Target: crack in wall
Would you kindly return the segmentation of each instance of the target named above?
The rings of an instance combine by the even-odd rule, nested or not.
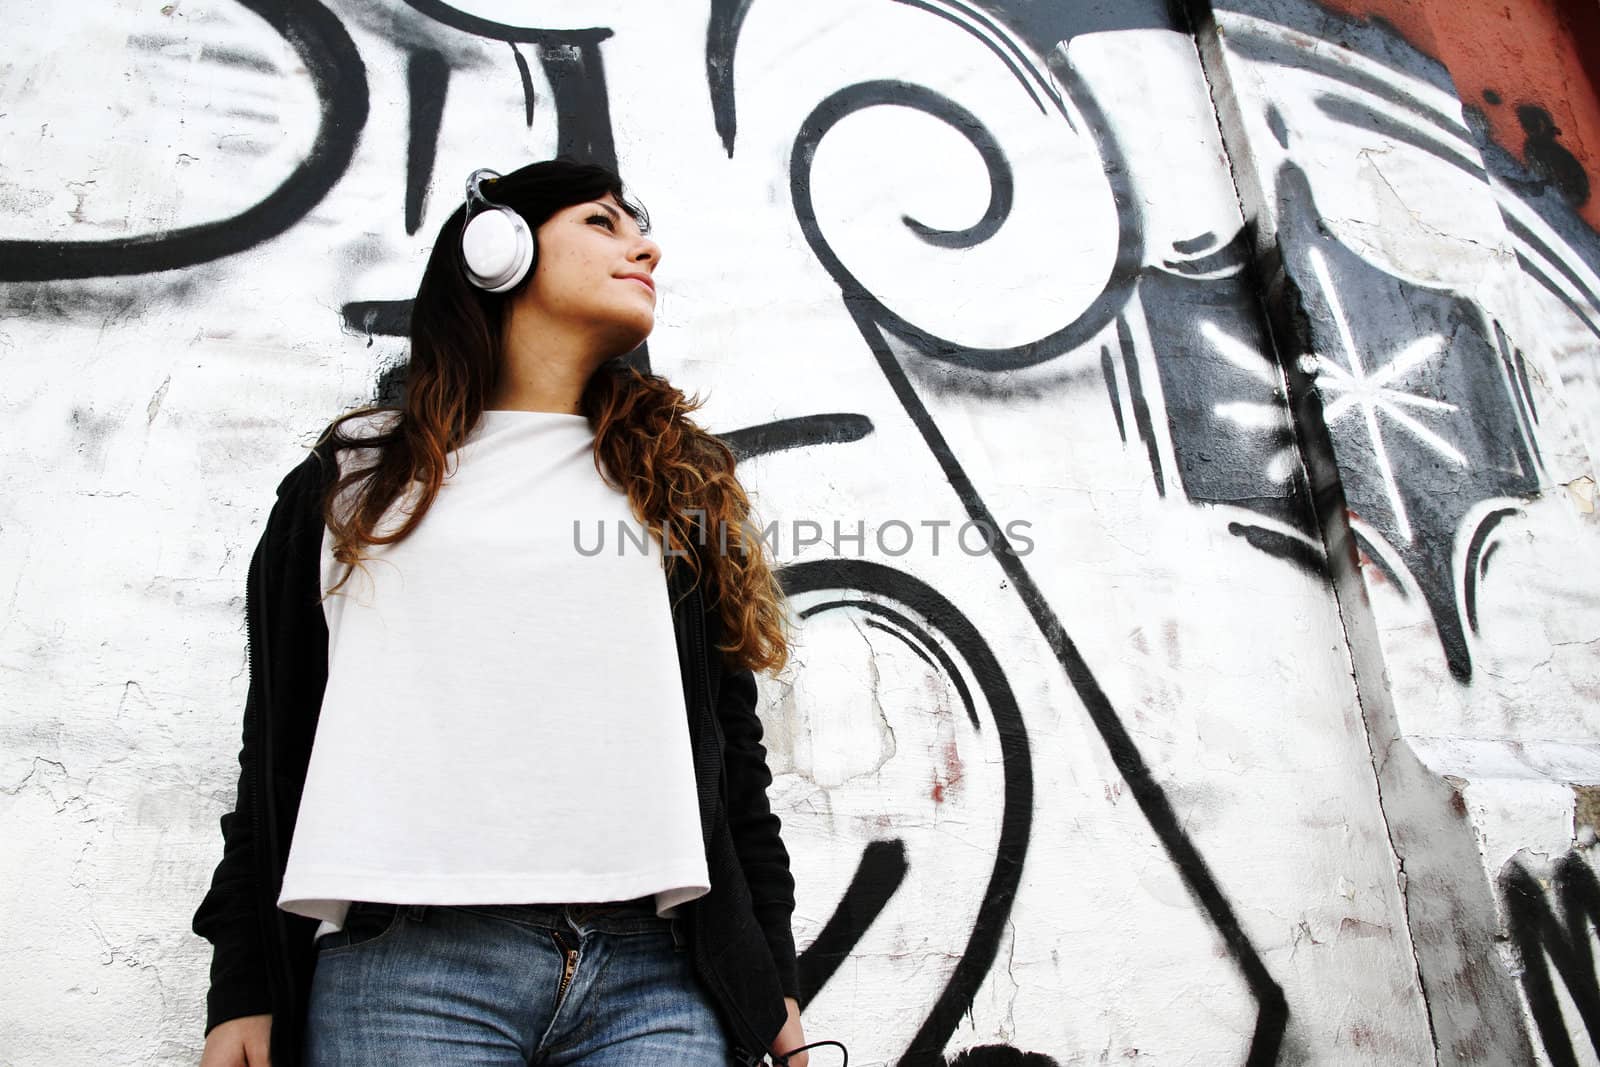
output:
[[[1353,536],[1344,502],[1342,475],[1329,447],[1319,468],[1333,478],[1316,481],[1306,458],[1307,431],[1286,370],[1282,329],[1271,305],[1272,296],[1261,282],[1273,262],[1282,270],[1276,223],[1259,179],[1244,120],[1244,109],[1224,53],[1223,33],[1209,2],[1188,0],[1183,5],[1214,115],[1234,195],[1244,224],[1254,236],[1251,246],[1252,289],[1262,307],[1266,335],[1286,401],[1294,453],[1310,492],[1328,566],[1329,580],[1355,700],[1361,719],[1376,795],[1378,812],[1393,861],[1400,906],[1406,922],[1413,978],[1421,998],[1436,1067],[1440,1061],[1440,1041],[1426,987],[1410,910],[1409,881],[1384,796],[1383,777],[1374,746],[1373,726],[1363,694],[1346,596],[1340,590],[1341,575],[1360,583],[1353,553]],[[1298,289],[1289,279],[1277,297],[1284,304],[1297,303]],[[1303,306],[1285,310],[1291,321],[1304,318]],[[1384,747],[1401,740],[1395,735]],[[1318,505],[1331,500],[1340,506]]]

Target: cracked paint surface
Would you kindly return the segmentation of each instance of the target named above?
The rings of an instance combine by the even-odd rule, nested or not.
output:
[[[1594,499],[1597,259],[1462,107],[1441,67],[1401,34],[1307,0],[1228,2],[1193,38],[1164,2],[723,4],[686,9],[566,2],[497,14],[529,25],[467,23],[468,6],[327,0],[316,33],[281,36],[241,3],[18,11],[0,118],[14,164],[0,174],[0,358],[7,372],[0,520],[0,656],[11,706],[0,722],[0,828],[14,856],[0,887],[13,908],[0,1062],[165,1063],[199,1058],[208,950],[187,928],[221,848],[216,818],[232,806],[244,685],[242,577],[278,481],[335,413],[397,387],[406,296],[465,172],[576,147],[614,161],[651,209],[666,256],[650,366],[708,399],[703,422],[733,443],[764,521],[864,524],[864,540],[781,552],[800,639],[790,670],[760,683],[775,806],[794,862],[808,1034],[845,1040],[855,1063],[1348,1063],[1521,1062],[1590,1038],[1555,966],[1547,988],[1521,982],[1556,924],[1587,906],[1600,686]],[[950,541],[975,516],[1029,524],[976,555]],[[894,554],[875,537],[897,521],[946,535]]]

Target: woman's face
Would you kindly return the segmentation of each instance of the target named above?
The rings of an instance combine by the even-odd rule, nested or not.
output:
[[[536,230],[538,259],[532,280],[521,295],[546,315],[569,323],[582,332],[600,337],[608,356],[624,354],[641,344],[653,329],[656,297],[652,275],[662,256],[658,244],[640,232],[638,225],[611,194],[557,211]]]

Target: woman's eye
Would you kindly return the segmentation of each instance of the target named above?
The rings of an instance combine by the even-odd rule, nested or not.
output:
[[[598,221],[604,225],[609,229],[614,230],[615,226],[613,221],[609,216],[602,214],[596,214],[587,218],[586,221],[592,223]]]

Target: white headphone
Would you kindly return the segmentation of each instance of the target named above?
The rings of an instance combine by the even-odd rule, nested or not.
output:
[[[466,189],[466,210],[468,218],[462,230],[461,247],[466,277],[475,286],[496,293],[505,292],[520,283],[534,267],[537,259],[537,250],[534,236],[525,219],[511,208],[496,204],[484,195],[480,187],[481,181],[498,179],[500,175],[492,169],[478,169],[468,177]],[[477,214],[473,213],[475,203],[481,207]]]

